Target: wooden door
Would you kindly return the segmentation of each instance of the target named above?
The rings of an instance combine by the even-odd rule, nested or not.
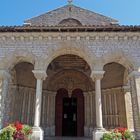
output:
[[[63,117],[63,98],[69,97],[68,96],[68,91],[65,89],[59,89],[57,92],[55,104],[55,124],[56,124],[55,128],[55,132],[56,136],[62,136],[62,123],[63,119],[62,121]]]
[[[84,136],[84,98],[83,91],[80,89],[75,89],[74,91],[73,89],[72,96],[73,97],[77,98],[77,136]]]

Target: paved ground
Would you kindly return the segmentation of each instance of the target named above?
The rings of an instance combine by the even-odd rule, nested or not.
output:
[[[81,137],[46,137],[45,140],[91,140],[91,138]]]

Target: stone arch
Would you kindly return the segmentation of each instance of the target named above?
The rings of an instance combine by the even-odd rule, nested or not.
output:
[[[125,71],[127,70],[124,66],[119,63],[113,62],[109,63],[107,63],[104,67],[105,74],[102,80],[102,101],[103,105],[102,108],[104,121],[103,124],[106,129],[115,128],[115,127],[119,127],[124,126],[122,127],[127,127],[127,123],[126,108],[126,104],[124,88],[124,77],[125,73],[128,74]],[[109,108],[108,107],[108,111],[104,108],[108,106],[108,105],[113,107]],[[115,116],[113,117],[109,117],[111,115]],[[107,118],[106,115],[107,113],[108,115],[108,117]],[[117,114],[118,116],[115,115]],[[121,102],[121,106],[120,104]],[[108,121],[109,120],[111,121]]]
[[[32,71],[34,68],[33,64],[28,62],[22,61],[21,62],[19,61],[20,62],[15,64],[13,68],[11,67],[10,66],[11,70],[10,72],[11,74],[11,80],[9,84],[7,98],[9,99],[8,108],[11,111],[7,112],[8,116],[10,116],[7,121],[10,122],[14,122],[12,121],[19,120],[23,122],[23,123],[27,123],[31,125],[33,124],[33,119],[29,119],[29,118],[33,118],[34,114],[35,89],[36,81]],[[26,111],[24,110],[28,110],[28,114]],[[17,112],[19,113],[14,113]],[[18,107],[17,105],[18,103]],[[26,103],[26,107],[25,105]],[[22,117],[23,116],[25,117]]]
[[[35,63],[35,56],[31,53],[27,51],[23,50],[21,51],[14,51],[14,52],[10,54],[6,54],[4,58],[1,60],[0,65],[1,68],[10,69],[10,70],[17,64],[23,62],[28,62],[34,65]]]
[[[52,49],[53,48],[49,48],[48,51],[48,55],[45,59],[46,63],[47,61],[46,65],[46,69],[47,69],[49,64],[56,58],[62,55],[69,55],[67,54],[79,56],[81,58],[85,60],[90,67],[91,71],[93,68],[93,63],[95,59],[96,59],[94,54],[92,54],[92,51],[87,47],[86,47],[79,43],[73,43],[67,42],[69,43],[65,42],[67,43],[60,43],[58,47],[57,45],[57,47]]]
[[[125,85],[128,83],[128,76],[129,72],[130,72],[137,68],[137,66],[135,62],[133,56],[132,58],[131,54],[127,54],[127,55],[121,50],[114,50],[114,51],[106,53],[103,57],[103,62],[104,60],[103,65],[103,67],[108,64],[113,62],[121,65],[126,68],[125,72],[123,79],[125,80],[123,80]]]
[[[105,72],[104,76],[102,80],[102,88],[106,89],[109,88],[114,88],[122,86],[127,85],[127,76],[128,72],[127,74],[127,69],[121,64],[113,61],[113,62],[108,63],[104,65],[103,69]],[[107,79],[112,79],[112,81],[111,81]]]
[[[123,66],[127,69],[130,70],[134,69],[136,67],[134,59],[131,55],[132,54],[127,54],[127,55],[121,50],[114,50],[114,51],[106,53],[102,58],[103,58],[103,64],[104,66],[109,63],[114,62],[115,62],[122,65]]]

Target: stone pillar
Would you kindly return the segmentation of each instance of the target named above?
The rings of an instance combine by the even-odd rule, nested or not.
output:
[[[40,126],[41,114],[42,97],[42,88],[43,80],[47,79],[46,78],[46,73],[45,71],[33,70],[34,75],[37,80],[36,89],[36,95],[35,108],[35,112],[34,125],[33,129],[32,140],[43,140],[44,134],[44,133]]]
[[[136,138],[136,140],[140,140],[140,72],[136,71],[132,71],[134,72],[131,72],[129,76],[130,80],[130,84],[131,96],[132,103],[133,115],[134,127]]]
[[[96,111],[96,128],[93,133],[93,140],[100,140],[100,139],[105,131],[103,127],[102,116],[102,109],[101,94],[101,79],[103,78],[104,72],[105,71],[92,71],[92,75],[91,75],[93,80],[95,81],[95,95]]]
[[[7,99],[7,103],[6,104],[6,99],[8,95],[8,87],[10,76],[9,72],[5,70],[0,70],[0,129],[5,125],[3,124],[7,121],[8,117],[7,119],[8,116],[6,114],[8,113],[6,108],[9,103]]]
[[[53,99],[52,106],[52,117],[51,120],[52,118],[52,123],[51,136],[55,136],[55,102],[56,92],[53,92],[52,94],[53,98],[52,101]]]
[[[130,86],[124,86],[123,88],[125,95],[125,102],[126,112],[127,124],[127,128],[131,130],[132,131],[134,131],[133,116],[132,108],[131,95],[130,90]]]

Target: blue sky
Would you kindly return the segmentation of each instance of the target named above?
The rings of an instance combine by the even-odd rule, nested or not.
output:
[[[22,25],[24,20],[41,14],[51,10],[55,9],[64,5],[67,4],[67,0],[1,0],[0,5],[0,25]],[[112,17],[120,21],[119,22],[119,23],[125,25],[140,25],[140,0],[74,0],[74,4],[79,6],[93,11],[107,16]]]

